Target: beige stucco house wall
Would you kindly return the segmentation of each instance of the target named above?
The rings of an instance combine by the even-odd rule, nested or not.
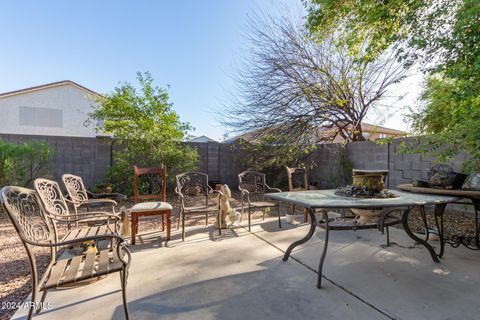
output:
[[[98,94],[74,82],[67,80],[58,82],[10,92],[0,93],[0,133],[7,134],[50,135],[59,136],[92,137],[96,136],[94,129],[97,123],[92,123],[87,126],[85,125],[89,114],[95,105],[95,100]]]

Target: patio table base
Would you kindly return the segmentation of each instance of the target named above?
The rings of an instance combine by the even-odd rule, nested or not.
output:
[[[294,248],[308,241],[314,234],[317,226],[322,228],[325,232],[323,249],[320,258],[318,270],[317,287],[321,288],[323,273],[323,267],[328,247],[329,235],[330,230],[349,230],[372,229],[372,225],[364,226],[359,225],[355,226],[345,226],[339,227],[331,226],[329,221],[328,214],[326,210],[321,211],[323,215],[323,222],[317,223],[315,214],[315,210],[307,209],[308,214],[310,217],[310,227],[307,235],[303,238],[291,244],[287,249],[282,259],[284,261],[288,260]],[[444,252],[443,227],[443,215],[445,210],[446,204],[435,205],[435,219],[439,233],[440,243],[440,252],[437,254],[432,246],[427,241],[427,239],[422,239],[418,237],[412,232],[408,223],[408,218],[412,208],[404,209],[401,222],[403,227],[409,237],[426,248],[430,254],[433,261],[437,263],[441,262],[438,257],[442,257]],[[384,220],[390,212],[397,211],[398,209],[390,211],[383,215],[383,221],[376,225],[375,228],[379,225],[387,227],[387,231],[389,225],[397,224],[401,221],[394,220],[386,223]],[[421,209],[423,212],[423,205]],[[389,242],[387,237],[387,243]]]
[[[377,208],[383,210],[379,216],[377,225],[379,230],[383,232],[384,228],[388,226],[392,219],[389,214],[402,208],[408,208],[403,211],[402,219],[402,223],[405,230],[410,237],[427,248],[432,258],[435,262],[439,262],[438,257],[443,255],[444,250],[443,227],[443,215],[446,204],[460,200],[461,198],[452,196],[416,194],[402,191],[395,191],[397,197],[389,198],[360,198],[344,197],[336,194],[336,190],[316,190],[310,191],[287,192],[267,194],[266,197],[272,200],[282,201],[295,204],[306,208],[310,219],[310,227],[308,233],[301,239],[291,244],[287,249],[282,260],[286,261],[295,247],[308,241],[313,235],[318,224],[315,215],[315,209],[322,209],[323,221],[321,224],[325,230],[323,249],[319,260],[317,287],[321,288],[323,266],[327,252],[330,230],[345,230],[345,226],[339,229],[338,226],[331,226],[328,216],[328,209],[342,209],[346,208],[369,209]],[[412,232],[408,223],[408,217],[411,211],[412,207],[423,207],[426,205],[435,205],[435,217],[439,232],[441,247],[438,255],[430,244],[426,240],[421,239]],[[360,229],[358,224],[348,227],[352,230]],[[399,223],[399,219],[393,222]],[[386,219],[390,219],[389,223]]]

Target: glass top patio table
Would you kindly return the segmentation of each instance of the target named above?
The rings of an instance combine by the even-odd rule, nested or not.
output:
[[[292,203],[310,209],[320,208],[324,209],[329,208],[373,208],[396,207],[421,206],[431,204],[441,204],[454,202],[462,199],[458,197],[429,194],[421,194],[395,190],[389,190],[398,196],[394,198],[372,198],[348,197],[334,194],[336,190],[314,190],[293,192],[271,193],[265,195],[268,199]]]
[[[318,225],[316,221],[315,213],[316,209],[365,208],[369,209],[376,208],[393,208],[404,207],[402,218],[403,227],[408,236],[425,247],[429,252],[434,262],[440,262],[438,258],[443,255],[443,220],[439,226],[437,218],[442,217],[447,204],[461,199],[460,197],[430,194],[423,194],[407,192],[396,190],[390,190],[398,197],[392,198],[373,198],[347,197],[335,194],[336,190],[311,190],[307,191],[274,193],[264,194],[267,199],[290,203],[306,208],[310,218],[310,227],[308,233],[302,238],[292,243],[287,249],[282,260],[286,261],[295,247],[308,241],[313,235]],[[441,248],[438,256],[434,249],[427,241],[427,239],[421,239],[411,231],[408,222],[408,217],[412,208],[417,207],[423,208],[426,205],[435,205],[434,213],[438,226]],[[326,255],[328,245],[329,233],[329,225],[328,210],[322,210],[322,214],[324,218],[324,244],[319,263],[317,283],[317,288],[321,287],[323,265]]]

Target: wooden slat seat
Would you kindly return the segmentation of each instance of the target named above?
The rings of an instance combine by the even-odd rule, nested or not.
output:
[[[101,226],[94,226],[86,227],[70,230],[62,239],[62,241],[68,241],[88,236],[88,237],[93,236],[99,236],[103,235],[114,234],[114,232],[110,230],[107,226],[103,225]]]
[[[99,251],[98,253],[88,253],[76,256],[70,258],[60,259],[52,266],[48,280],[41,286],[40,290],[44,290],[72,283],[78,282],[83,280],[97,277],[122,270],[122,264],[118,258],[116,253],[108,249]]]

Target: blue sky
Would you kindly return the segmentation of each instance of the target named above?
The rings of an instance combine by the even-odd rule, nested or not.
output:
[[[0,92],[4,92],[66,79],[72,80],[98,92],[109,92],[121,81],[135,82],[136,71],[150,71],[157,85],[163,87],[170,86],[168,90],[175,109],[182,119],[196,128],[194,135],[206,135],[219,140],[226,131],[216,122],[216,114],[226,97],[226,91],[232,87],[231,74],[233,65],[239,54],[250,46],[245,37],[247,18],[256,11],[276,12],[279,1],[267,0],[257,0],[109,1],[16,1],[0,2],[0,33],[1,37],[0,82]],[[294,10],[301,10],[301,0],[283,0],[283,5]],[[405,129],[397,114],[385,123],[394,128]]]

